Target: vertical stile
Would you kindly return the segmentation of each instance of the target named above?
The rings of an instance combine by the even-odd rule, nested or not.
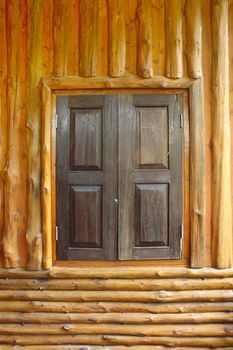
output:
[[[26,199],[25,195],[26,189],[26,175],[24,170],[26,166],[25,159],[26,146],[25,139],[25,112],[26,72],[26,6],[25,1],[14,0],[6,1],[7,55],[7,59],[8,63],[7,68],[7,117],[8,121],[7,152],[7,161],[5,169],[4,198],[5,211],[4,214],[4,220],[5,226],[3,242],[3,263],[5,267],[16,267],[24,264],[24,257],[22,256],[25,244],[25,230],[26,210],[25,205]]]
[[[153,44],[152,35],[152,7],[151,0],[138,0],[137,16],[138,26],[138,50],[137,65],[138,75],[141,77],[148,78],[153,76],[153,55],[152,42]]]
[[[230,158],[231,144],[229,106],[229,61],[228,38],[228,0],[213,0],[212,23],[212,43],[213,47],[212,56],[212,222],[213,242],[214,262],[218,268],[227,268],[232,266],[232,214],[231,191],[231,179]]]
[[[97,72],[98,38],[98,0],[80,0],[80,61],[80,76],[89,77],[96,76]]]
[[[206,252],[206,210],[205,169],[205,131],[204,108],[203,85],[202,79],[200,79],[190,88],[190,110],[191,114],[190,123],[190,128],[191,132],[190,139],[190,183],[191,193],[190,208],[191,230],[191,263],[192,267],[201,267],[205,266]]]
[[[122,76],[125,72],[126,48],[126,42],[125,21],[124,0],[108,0],[108,11],[109,33],[109,76],[114,77],[118,77]]]
[[[181,78],[183,74],[183,60],[182,58],[183,54],[182,31],[182,6],[183,0],[166,0],[166,10],[166,76],[169,78]]]
[[[2,51],[0,57],[0,73],[1,71],[0,80],[0,267],[2,264],[2,251],[4,228],[4,179],[3,181],[4,174],[4,170],[6,165],[7,153],[7,113],[6,96],[7,64],[7,52],[6,29],[6,2],[2,1],[0,3],[0,37],[1,47]]]
[[[41,154],[42,166],[41,164],[42,172],[41,187],[42,209],[42,221],[43,243],[43,268],[47,269],[52,266],[52,217],[51,182],[51,132],[52,134],[51,125],[51,90],[46,86],[48,85],[43,85],[42,94],[42,145]]]
[[[67,74],[71,76],[75,76],[79,75],[79,33],[80,29],[79,24],[79,0],[70,0],[69,2],[68,0],[67,15],[67,27],[66,36],[64,40],[67,41]]]
[[[53,71],[53,0],[46,0],[43,5],[43,73],[42,71],[43,76],[47,76],[52,75]]]
[[[202,19],[201,8],[202,0],[188,0],[186,3],[186,16],[187,22],[186,20],[187,34],[187,53],[188,73],[190,77],[194,78],[198,78],[202,76]]]
[[[28,0],[28,57],[30,57],[28,65],[27,116],[27,165],[28,179],[27,202],[28,213],[27,224],[27,269],[41,269],[42,251],[41,213],[41,202],[40,191],[41,181],[40,176],[41,168],[40,164],[41,132],[41,86],[42,64],[42,46],[43,36],[42,32],[43,28],[43,0]]]

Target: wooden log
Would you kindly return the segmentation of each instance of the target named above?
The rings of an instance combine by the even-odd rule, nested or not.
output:
[[[67,334],[67,335],[19,335],[0,335],[0,343],[25,346],[26,345],[38,345],[43,344],[50,345],[75,344],[84,345],[88,344],[93,345],[124,345],[139,346],[158,345],[163,345],[171,347],[184,346],[197,348],[207,346],[213,349],[213,344],[215,349],[222,346],[224,347],[233,345],[233,337],[160,337],[156,336],[152,337],[125,336],[109,335],[71,335]]]
[[[35,324],[0,324],[0,333],[3,335],[35,335],[33,334],[42,335],[42,334],[47,335],[71,334],[75,335],[80,334],[103,334],[140,336],[138,337],[153,336],[194,337],[206,337],[210,336],[221,337],[233,337],[233,326],[231,325],[212,324],[198,325],[136,325],[100,324],[96,325],[84,324],[50,324],[49,327],[47,325]]]
[[[42,162],[41,169],[42,173],[41,184],[42,215],[42,221],[43,243],[43,268],[47,269],[52,266],[52,192],[51,185],[52,181],[51,174],[51,148],[52,120],[51,115],[52,111],[51,100],[51,91],[47,85],[43,85],[42,94],[42,137],[41,158]]]
[[[132,346],[127,346],[121,345],[123,346],[104,346],[104,350],[175,350],[173,349],[180,350],[197,350],[197,348],[191,347],[171,347],[152,345],[141,346],[143,345],[136,346],[138,345]],[[58,345],[31,345],[27,346],[17,346],[17,350],[71,350],[70,345],[62,345],[64,346]],[[103,348],[102,346],[88,345],[82,346],[84,345],[72,345],[72,350],[102,350]],[[9,345],[1,345],[1,350],[12,350],[13,348]],[[209,350],[213,348],[209,347],[204,347],[206,348],[200,347],[202,348],[198,348],[198,350]],[[230,348],[223,347],[225,348],[220,347],[222,348],[217,347],[219,348],[215,348],[215,350],[226,350]]]
[[[205,313],[163,314],[139,313],[87,313],[44,313],[0,312],[0,324],[8,324],[15,323],[32,324],[30,323],[41,324],[66,323],[101,324],[143,324],[141,325],[150,324],[204,324],[213,323],[227,324],[232,323],[233,316],[233,312]]]
[[[51,75],[53,75],[53,26],[53,0],[45,0],[43,4],[43,47],[42,51],[43,61],[43,70],[42,75],[47,77]]]
[[[205,166],[205,139],[204,100],[203,81],[199,79],[190,89],[190,113],[192,117],[190,119],[190,128],[191,132],[190,139],[190,191],[191,195],[190,206],[191,232],[191,263],[192,267],[203,267],[206,263],[205,259],[206,255],[206,189]]]
[[[26,258],[22,256],[23,251],[21,247],[25,246],[26,214],[26,199],[25,195],[26,191],[26,175],[24,169],[26,168],[25,155],[26,150],[25,133],[25,123],[26,113],[25,109],[26,75],[25,64],[21,63],[26,61],[26,6],[25,1],[13,0],[6,2],[7,6],[6,24],[7,32],[7,73],[8,77],[7,82],[7,116],[8,120],[7,151],[7,162],[5,170],[4,199],[4,220],[5,226],[3,242],[3,263],[5,267],[11,267],[24,266]]]
[[[166,0],[165,4],[166,14],[166,76],[170,78],[181,78],[183,74],[183,62],[182,55],[183,57],[182,28],[182,0]]]
[[[28,55],[30,59],[28,63],[28,82],[27,101],[31,101],[27,105],[27,154],[28,180],[27,203],[28,210],[27,223],[27,269],[36,270],[41,268],[42,256],[42,233],[41,220],[40,175],[41,169],[40,165],[41,159],[40,149],[41,115],[41,87],[42,61],[42,48],[43,0],[34,1],[30,0],[28,3]]]
[[[80,0],[80,54],[81,52],[80,59],[80,75],[84,77],[89,77],[96,76],[97,74],[98,40],[98,0]]]
[[[231,192],[231,174],[230,159],[231,145],[229,107],[229,66],[228,43],[228,0],[213,0],[212,23],[212,43],[213,47],[212,64],[212,148],[212,219],[213,245],[214,259],[215,265],[219,268],[224,268],[231,267],[233,262],[232,253],[232,215]]]
[[[166,280],[140,279],[133,280],[127,279],[64,279],[44,280],[44,281],[33,279],[0,279],[0,290],[66,290],[64,291],[71,290],[107,290],[138,291],[175,290],[179,291],[186,290],[204,290],[233,289],[233,278],[220,278],[218,279],[164,279]]]
[[[108,10],[109,42],[109,77],[119,77],[125,74],[126,49],[126,43],[125,20],[125,11],[124,4],[125,4],[124,0],[108,0]]]
[[[170,303],[141,303],[132,302],[128,303],[122,302],[56,302],[36,301],[11,301],[10,303],[7,301],[0,301],[0,312],[27,312],[31,313],[40,312],[48,312],[46,313],[57,312],[82,313],[108,313],[112,312],[117,313],[126,313],[130,312],[143,313],[154,313],[158,314],[169,313],[179,313],[177,314],[195,312],[203,313],[210,312],[233,312],[233,302],[202,302]]]
[[[138,40],[138,49],[137,64],[138,76],[145,78],[149,78],[153,76],[153,54],[152,56],[153,49],[152,44],[153,46],[152,27],[152,4],[150,0],[138,0],[137,14],[138,34],[137,32]]]
[[[26,279],[31,278],[48,279],[46,278],[55,279],[89,279],[93,278],[102,279],[109,279],[107,278],[116,279],[154,279],[177,278],[214,278],[233,277],[233,268],[225,269],[204,268],[200,269],[191,269],[183,267],[166,267],[140,266],[142,267],[135,266],[102,267],[82,267],[78,269],[63,267],[53,267],[49,270],[29,272],[22,269],[4,269],[0,268],[0,278],[13,278]]]
[[[0,266],[2,266],[3,246],[4,224],[4,169],[6,168],[7,156],[7,131],[8,127],[7,108],[7,48],[6,25],[6,2],[0,2],[0,39],[2,51],[0,57],[0,107],[0,145]]]
[[[73,301],[77,302],[102,301],[108,301],[115,302],[113,301],[130,302],[169,302],[210,301],[233,301],[233,295],[232,290],[226,290],[222,291],[217,290],[205,291],[178,291],[174,292],[170,291],[157,291],[153,292],[149,291],[143,292],[145,291],[66,291],[65,293],[62,291],[26,291],[28,290],[18,291],[5,290],[0,292],[0,300],[22,300],[29,301],[27,300],[54,301]]]
[[[202,13],[201,9],[202,5],[202,0],[190,0],[186,2],[186,19],[187,41],[187,55],[188,73],[190,77],[195,78],[200,78],[202,75]]]

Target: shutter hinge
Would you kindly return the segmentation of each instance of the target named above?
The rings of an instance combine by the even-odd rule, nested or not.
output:
[[[180,128],[183,128],[183,115],[184,114],[180,113]]]
[[[57,130],[58,124],[58,114],[56,114],[55,117],[55,127]]]
[[[56,241],[58,241],[58,226],[56,226]]]
[[[184,257],[183,256],[183,252],[184,236],[184,228],[183,224],[181,224],[180,229],[180,258]]]

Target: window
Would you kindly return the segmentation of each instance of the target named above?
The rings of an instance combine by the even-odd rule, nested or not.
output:
[[[130,260],[181,259],[182,204],[182,134],[180,114],[181,106],[181,98],[175,95],[127,94],[110,95],[76,96],[60,96],[57,100],[58,123],[57,128],[56,163],[57,175],[57,219],[58,235],[57,248],[58,260]]]

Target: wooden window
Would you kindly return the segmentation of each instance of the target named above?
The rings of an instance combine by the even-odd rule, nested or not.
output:
[[[181,98],[175,95],[133,95],[127,94],[109,95],[58,97],[57,108],[58,114],[57,137],[57,216],[58,238],[57,246],[58,260],[122,260],[177,259],[181,258],[182,206],[182,134],[180,114],[181,106]]]

